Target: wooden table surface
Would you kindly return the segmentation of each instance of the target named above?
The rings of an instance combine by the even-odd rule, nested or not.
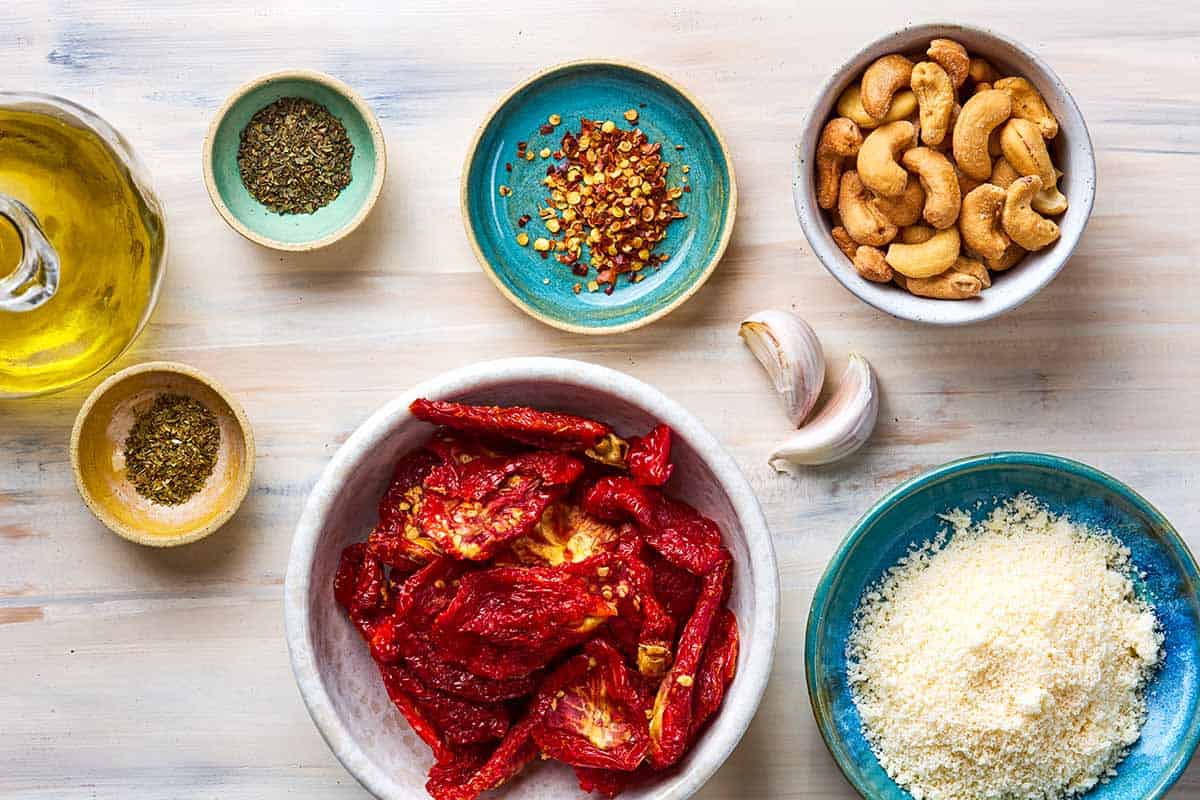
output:
[[[622,369],[663,389],[700,417],[740,462],[764,506],[778,549],[783,591],[782,629],[772,684],[742,745],[700,798],[853,798],[821,743],[807,707],[802,664],[803,629],[813,587],[840,537],[874,499],[903,479],[950,459],[1002,448],[1045,450],[1081,459],[1124,479],[1158,505],[1195,548],[1200,545],[1195,469],[1200,441],[1200,342],[1197,238],[1200,230],[1200,4],[1172,0],[1150,11],[1131,4],[964,1],[951,7],[931,2],[737,6],[716,0],[656,7],[640,0],[586,4],[547,2],[278,3],[269,7],[221,0],[201,3],[7,2],[0,48],[7,88],[55,93],[92,107],[127,135],[151,170],[169,215],[171,251],[161,302],[147,331],[115,367],[157,358],[184,361],[217,376],[241,399],[255,427],[260,455],[251,495],[231,524],[202,543],[161,553],[121,541],[88,515],[72,484],[66,443],[76,410],[101,377],[54,396],[0,406],[0,798],[365,798],[316,734],[294,685],[282,634],[281,590],[291,536],[304,499],[333,452],[376,407],[416,382],[476,360],[525,354],[575,357]],[[965,329],[939,330],[893,320],[858,302],[826,273],[807,246],[794,215],[789,185],[793,145],[812,94],[829,71],[864,42],[905,24],[949,17],[1020,37],[1054,67],[1073,91],[1095,138],[1100,183],[1095,212],[1079,250],[1062,275],[1029,304],[999,320]],[[689,303],[657,325],[615,338],[569,336],[532,321],[502,299],[474,262],[460,222],[457,178],[473,133],[499,95],[540,67],[583,56],[629,59],[657,67],[690,88],[714,114],[736,161],[741,201],[733,243],[711,282]],[[357,88],[376,109],[387,135],[390,166],[383,198],[359,234],[317,255],[283,256],[242,241],[212,210],[201,178],[201,142],[213,112],[236,86],[260,74],[292,66],[325,70]],[[863,351],[878,369],[884,401],[875,438],[859,456],[794,478],[777,476],[764,464],[767,450],[787,427],[763,374],[735,335],[743,315],[771,306],[795,308],[817,328],[837,374],[849,348]],[[1200,798],[1199,767],[1185,775],[1172,796]]]

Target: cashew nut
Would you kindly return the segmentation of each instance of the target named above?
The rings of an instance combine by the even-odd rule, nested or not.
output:
[[[894,93],[910,85],[912,62],[900,54],[891,54],[879,58],[866,69],[861,80],[861,102],[866,113],[877,120],[882,120],[888,113]]]
[[[1057,240],[1060,234],[1059,228],[1054,222],[1043,217],[1031,207],[1031,202],[1042,187],[1042,181],[1038,175],[1027,175],[1018,179],[1008,188],[1002,215],[1003,228],[1015,243],[1027,250],[1034,251],[1042,249]],[[889,249],[889,264],[891,262]]]
[[[1006,123],[1001,132],[1001,144],[1005,158],[1017,172],[1023,175],[1038,175],[1044,188],[1033,201],[1034,209],[1043,214],[1056,215],[1065,212],[1068,206],[1067,198],[1057,189],[1057,174],[1041,134],[1036,124],[1026,119],[1013,118]]]
[[[990,83],[981,81],[975,84],[973,93],[977,93],[995,88]]]
[[[1020,77],[1007,77],[994,82],[993,87],[1009,94],[1012,100],[1012,113],[1014,117],[1028,120],[1036,124],[1042,136],[1046,139],[1053,139],[1059,132],[1059,123],[1040,93],[1027,79]]]
[[[936,146],[941,143],[950,127],[950,120],[955,104],[955,90],[950,78],[945,69],[933,62],[921,62],[912,69],[911,84],[919,105],[921,139],[928,145]]]
[[[898,235],[899,242],[906,244],[918,244],[923,243],[931,239],[936,232],[932,227],[920,224],[915,224],[901,228]]]
[[[897,226],[911,225],[920,219],[926,202],[926,193],[920,181],[909,179],[906,184],[904,191],[899,195],[893,198],[878,196],[873,200],[873,204],[891,223]]]
[[[1025,249],[1015,243],[1011,243],[1002,256],[996,259],[985,259],[984,262],[989,270],[998,272],[1007,270],[1013,267],[1021,261],[1027,253]]]
[[[932,40],[926,54],[932,60],[940,65],[948,75],[952,82],[955,90],[961,87],[968,76],[969,71],[970,59],[964,46],[953,39],[939,38]]]
[[[856,251],[859,246],[850,236],[844,227],[839,225],[831,229],[831,236],[838,247],[849,259],[853,261]]]
[[[837,103],[837,111],[839,115],[850,119],[863,129],[872,129],[883,123],[904,119],[910,116],[917,107],[916,96],[910,91],[906,90],[895,93],[887,113],[882,120],[871,117],[862,106],[860,84],[854,84],[844,90]]]
[[[907,121],[897,121],[882,125],[867,136],[858,152],[857,169],[863,183],[877,194],[891,197],[901,194],[904,190],[908,177],[906,172],[897,162],[897,155],[914,144],[915,127]]]
[[[964,105],[953,133],[953,153],[958,166],[967,176],[983,181],[991,175],[992,161],[988,152],[988,138],[994,129],[1010,117],[1011,111],[1011,100],[1007,93],[997,90],[989,90],[973,95]]]
[[[843,116],[831,120],[824,126],[817,148],[816,160],[817,204],[823,209],[830,209],[837,203],[839,182],[844,165],[845,159],[856,156],[863,142],[863,137],[856,124]]]
[[[967,299],[978,296],[984,287],[978,278],[951,268],[937,275],[921,279],[907,278],[902,285],[914,295],[936,299],[953,300]]]
[[[959,254],[961,244],[958,230],[954,226],[935,233],[928,241],[918,244],[890,244],[886,256],[887,262],[898,272],[909,278],[928,278],[943,272],[953,265]]]
[[[924,219],[935,228],[942,229],[952,227],[959,214],[961,198],[957,177],[953,166],[945,155],[936,150],[925,147],[918,147],[906,152],[902,158],[902,163],[905,168],[916,174],[925,193]]]
[[[878,246],[886,245],[896,236],[897,227],[888,221],[878,209],[871,203],[872,197],[856,171],[850,170],[843,174],[840,184],[838,210],[844,227],[851,238],[857,243]]]
[[[860,276],[869,281],[884,283],[891,281],[894,273],[892,267],[887,264],[884,254],[880,249],[865,245],[857,248],[855,256],[853,260],[856,270]]]
[[[977,57],[971,57],[969,62],[968,71],[968,75],[975,84],[983,83],[993,84],[1001,77],[997,70],[985,59]]]
[[[1002,156],[995,161],[989,182],[1003,189],[1007,189],[1021,174]]]
[[[950,271],[969,275],[979,280],[983,289],[990,288],[992,283],[989,272],[985,265],[979,261],[965,256],[960,256],[955,262]]]
[[[959,222],[959,226],[965,247],[986,259],[996,259],[1001,257],[1011,242],[1010,238],[1004,231],[1000,218],[1006,199],[1005,189],[990,183],[984,183],[968,193],[962,202],[962,212]]]

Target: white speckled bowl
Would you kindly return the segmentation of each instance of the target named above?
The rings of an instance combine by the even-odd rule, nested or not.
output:
[[[1096,185],[1094,150],[1084,119],[1065,85],[1046,63],[1026,47],[985,29],[951,24],[926,24],[907,28],[874,41],[837,69],[821,88],[803,126],[793,168],[793,194],[799,220],[812,249],[832,275],[861,300],[895,317],[935,325],[961,325],[993,318],[1022,304],[1049,283],[1066,264],[1081,237],[1093,207]],[[1012,270],[994,274],[994,283],[977,298],[955,302],[917,297],[894,285],[874,283],[861,278],[832,239],[829,215],[817,206],[813,176],[816,148],[822,128],[831,115],[839,95],[878,57],[893,52],[924,51],[930,38],[949,37],[962,43],[972,55],[979,55],[991,61],[1002,73],[1023,76],[1037,87],[1060,122],[1060,133],[1049,143],[1052,160],[1065,173],[1059,184],[1071,206],[1057,221],[1061,228],[1061,240],[1044,250],[1030,254]]]
[[[448,373],[416,387],[384,406],[362,425],[338,451],[312,491],[295,532],[285,584],[286,634],[296,680],[313,720],[338,759],[372,793],[385,800],[416,800],[427,796],[423,787],[433,758],[390,703],[367,649],[332,597],[332,579],[342,547],[364,537],[375,520],[377,502],[397,458],[423,442],[433,428],[411,416],[407,406],[418,397],[504,404],[525,404],[591,416],[613,425],[618,433],[631,434],[649,429],[658,420],[675,430],[674,453],[677,469],[669,489],[719,522],[736,564],[730,605],[738,620],[742,639],[737,674],[716,720],[677,770],[661,780],[622,795],[630,800],[683,800],[698,790],[734,750],[757,710],[771,671],[778,625],[778,576],[772,542],[758,502],[734,461],[690,413],[652,387],[622,373],[576,361],[546,358],[519,358],[482,363]],[[495,796],[506,798],[583,798],[568,767],[548,762],[533,765]]]

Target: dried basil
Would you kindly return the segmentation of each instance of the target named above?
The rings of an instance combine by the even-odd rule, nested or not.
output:
[[[256,200],[279,214],[312,213],[334,201],[351,181],[351,163],[355,150],[341,121],[320,104],[300,97],[283,97],[257,111],[241,132],[238,154],[238,166],[243,185]]]
[[[196,399],[178,394],[163,394],[156,397],[150,408],[137,416],[124,444],[127,477],[139,494],[155,503],[166,505],[177,505],[186,501],[201,489],[215,468],[220,440],[220,428],[212,411]]]

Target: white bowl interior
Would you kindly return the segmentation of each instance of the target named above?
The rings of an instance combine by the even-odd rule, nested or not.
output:
[[[817,256],[840,283],[865,302],[894,316],[919,322],[946,325],[963,324],[992,318],[1023,303],[1047,285],[1067,262],[1086,226],[1094,202],[1096,174],[1093,147],[1083,117],[1067,89],[1052,69],[1031,51],[990,31],[957,25],[933,24],[910,27],[872,43],[844,64],[826,81],[804,125],[794,166],[793,191],[797,213],[806,236]],[[874,283],[859,277],[851,263],[832,241],[829,215],[817,206],[813,181],[815,153],[821,129],[833,113],[840,92],[859,79],[869,63],[887,53],[923,52],[932,38],[949,37],[961,42],[971,54],[985,57],[1004,75],[1023,76],[1036,86],[1059,121],[1060,133],[1048,143],[1053,163],[1065,173],[1059,183],[1070,204],[1066,213],[1056,220],[1061,229],[1061,240],[1044,250],[1027,255],[1019,265],[1003,273],[993,273],[993,285],[976,298],[962,301],[943,301],[913,296],[896,285]]]
[[[673,454],[677,470],[668,489],[717,521],[735,560],[731,607],[738,619],[741,638],[738,672],[717,720],[675,773],[660,781],[624,795],[631,798],[683,799],[700,787],[733,750],[752,717],[763,692],[773,656],[778,600],[778,579],[769,535],[753,494],[732,461],[686,411],[651,388],[617,372],[581,363],[549,359],[519,359],[480,365],[446,375],[389,404],[363,425],[338,453],[315,488],[298,527],[286,582],[288,639],[297,680],[315,722],[340,760],[367,788],[382,798],[424,798],[424,782],[433,757],[390,703],[367,649],[332,597],[332,580],[342,548],[364,538],[375,521],[377,503],[397,458],[424,442],[434,428],[411,417],[406,406],[417,396],[499,404],[522,404],[586,415],[608,422],[621,434],[638,434],[662,420],[676,431]],[[582,796],[570,769],[550,762],[531,765],[497,797],[565,798]]]

